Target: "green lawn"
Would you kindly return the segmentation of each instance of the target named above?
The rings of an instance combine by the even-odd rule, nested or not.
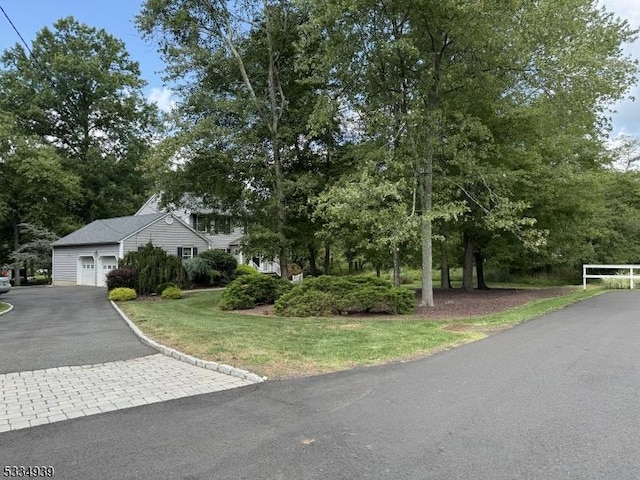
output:
[[[347,369],[359,365],[370,365],[413,358],[486,337],[490,332],[531,319],[602,292],[600,289],[579,290],[565,296],[539,300],[518,308],[490,316],[442,321],[431,321],[408,316],[357,318],[351,317],[319,318],[284,318],[262,315],[246,315],[221,311],[216,307],[221,291],[191,293],[184,300],[123,302],[118,305],[147,335],[162,343],[199,358],[225,363],[271,378],[314,374]]]
[[[0,303],[0,313],[9,309],[9,305],[5,303],[1,302]]]

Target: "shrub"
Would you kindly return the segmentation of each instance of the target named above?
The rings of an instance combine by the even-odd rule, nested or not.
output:
[[[309,290],[290,295],[284,295],[277,300],[275,304],[276,313],[286,316],[306,317],[313,316],[328,316],[339,313],[334,308],[335,298],[332,294],[325,292],[313,290]]]
[[[163,295],[162,294],[166,288],[171,287],[179,287],[173,282],[166,282],[166,283],[159,284],[156,290],[156,294],[161,295]]]
[[[411,313],[414,309],[414,295],[412,291],[401,287],[392,287],[389,282],[373,277],[356,276],[352,277],[334,277],[324,276],[306,280],[292,288],[291,291],[281,296],[275,304],[276,313],[285,316],[304,316],[357,313],[380,313],[403,314]]]
[[[619,272],[615,275],[620,275],[620,278],[613,277],[607,278],[602,279],[602,285],[607,289],[630,289],[630,279],[622,277],[622,275],[628,275],[628,272]]]
[[[202,285],[208,285],[210,282],[210,271],[211,269],[207,261],[199,256],[197,256],[190,259],[183,260],[182,264],[188,277],[191,282]]]
[[[261,273],[253,267],[249,265],[238,265],[234,270],[233,274],[234,278],[237,278],[243,275],[258,275]]]
[[[236,258],[231,254],[222,250],[208,250],[200,253],[198,256],[206,261],[209,267],[209,270],[214,270],[220,273],[222,278],[226,283],[230,281],[237,266],[238,266]]]
[[[259,305],[273,304],[283,293],[291,288],[288,282],[265,275],[254,275],[249,274],[241,276],[229,284],[223,293],[219,303],[219,307],[224,310],[249,309]]]
[[[162,298],[165,299],[175,300],[184,298],[183,297],[183,293],[181,289],[179,287],[175,286],[168,286],[163,290],[162,294]]]
[[[109,292],[109,300],[117,302],[120,301],[128,301],[135,300],[137,297],[136,291],[131,288],[117,287],[119,288],[115,288]]]
[[[140,295],[146,295],[156,291],[159,285],[169,282],[173,282],[179,286],[185,286],[189,281],[182,263],[182,259],[176,256],[167,254],[165,250],[159,247],[154,247],[150,241],[149,243],[139,250],[130,252],[125,255],[121,263],[124,266],[135,269],[137,273],[137,277],[135,289]]]
[[[135,288],[137,277],[135,269],[127,267],[120,268],[117,268],[112,270],[107,273],[106,280],[108,290],[110,291],[116,288]]]

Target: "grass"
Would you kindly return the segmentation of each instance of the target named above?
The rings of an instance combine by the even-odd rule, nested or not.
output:
[[[199,358],[230,364],[270,378],[277,378],[315,374],[341,370],[361,365],[372,365],[415,358],[485,337],[492,332],[536,317],[603,292],[603,289],[591,288],[585,291],[577,290],[565,296],[538,300],[517,308],[496,314],[480,317],[433,321],[408,316],[359,318],[342,317],[326,318],[285,318],[239,314],[221,311],[216,307],[221,291],[192,293],[183,300],[122,302],[118,305],[147,335],[162,343]]]
[[[5,303],[1,302],[0,303],[0,313],[9,309],[9,305]]]

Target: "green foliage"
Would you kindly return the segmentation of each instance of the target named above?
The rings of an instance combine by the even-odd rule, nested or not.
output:
[[[137,274],[135,269],[127,267],[121,267],[109,271],[106,276],[106,281],[108,290],[112,290],[116,288],[128,288],[135,289],[137,285]]]
[[[158,285],[169,282],[174,282],[176,285],[183,286],[187,285],[188,278],[182,263],[182,259],[172,255],[168,255],[165,250],[159,247],[154,247],[150,241],[146,246],[137,251],[133,251],[126,254],[120,264],[123,267],[129,267],[135,269],[137,274],[136,285],[137,292],[142,295],[147,295],[157,290]]]
[[[115,288],[109,292],[109,300],[116,302],[123,301],[131,301],[136,299],[137,295],[135,290],[131,288],[117,287],[119,288]]]
[[[196,256],[206,261],[209,268],[209,274],[211,283],[215,285],[225,284],[232,278],[234,271],[238,265],[235,257],[226,251],[213,249],[201,252]],[[214,270],[217,273],[213,273]]]
[[[624,272],[619,272],[615,274],[620,276],[620,278],[613,277],[601,279],[601,283],[604,288],[609,289],[630,289],[630,278],[622,278],[622,275],[629,275],[629,270]]]
[[[284,295],[277,300],[275,304],[276,312],[280,315],[294,317],[327,316],[335,315],[339,313],[336,303],[336,296],[330,293],[318,290],[296,291],[295,288],[289,293]]]
[[[174,287],[179,288],[174,282],[167,282],[165,283],[159,284],[156,290],[156,294],[158,295],[162,295],[162,294],[166,288],[170,287]]]
[[[218,306],[223,310],[228,310],[249,309],[259,305],[273,304],[279,298],[292,287],[289,282],[266,275],[259,275],[243,275],[230,283],[224,291]]]
[[[305,280],[275,302],[275,308],[277,313],[284,316],[303,316],[358,313],[377,313],[406,314],[414,312],[414,293],[408,289],[397,287],[392,287],[389,282],[374,277],[360,276],[337,277],[323,276]]]
[[[203,257],[202,259],[199,255],[189,259],[183,260],[183,267],[189,279],[192,283],[203,285],[208,285],[210,282],[210,268],[208,263]]]
[[[260,272],[252,266],[242,264],[244,265],[238,265],[234,270],[233,275],[234,277],[238,277],[244,275],[260,275]]]
[[[23,223],[19,225],[20,238],[22,243],[18,249],[12,252],[11,256],[14,261],[22,265],[26,265],[30,268],[36,270],[44,270],[46,279],[44,283],[48,283],[49,276],[52,268],[52,243],[60,237],[48,229],[37,224]]]
[[[129,58],[124,42],[100,29],[92,28],[69,17],[55,21],[53,28],[45,27],[37,33],[29,53],[19,43],[4,52],[0,60],[0,110],[16,115],[18,128],[26,135],[39,137],[41,145],[52,144],[63,159],[65,174],[59,176],[60,181],[72,174],[81,179],[81,193],[75,202],[67,204],[66,211],[72,212],[80,222],[87,223],[96,219],[126,214],[136,210],[145,199],[149,182],[137,169],[148,147],[158,121],[156,107],[146,101],[142,89],[146,83],[140,78],[139,64]],[[37,184],[41,191],[47,193],[47,202],[56,200],[57,190]],[[36,206],[41,202],[32,197],[32,201]]]
[[[179,287],[175,286],[168,286],[163,290],[161,295],[163,299],[167,299],[172,300],[182,299],[184,295],[182,291]]]

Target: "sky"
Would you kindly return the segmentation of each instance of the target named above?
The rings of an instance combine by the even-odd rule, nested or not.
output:
[[[142,75],[149,83],[144,92],[150,100],[155,102],[163,109],[169,108],[172,102],[171,92],[163,83],[161,78],[164,65],[153,43],[145,42],[135,28],[134,17],[140,10],[142,0],[111,0],[107,2],[97,2],[90,0],[0,0],[0,4],[29,45],[39,30],[46,26],[51,27],[57,19],[71,15],[79,21],[98,28],[103,28],[112,35],[124,41],[132,59],[139,62]],[[634,100],[626,100],[612,106],[613,127],[612,138],[622,133],[640,138],[640,110]],[[607,10],[624,19],[628,20],[633,28],[640,28],[640,0],[598,0]],[[5,17],[0,12],[0,52],[21,41]],[[625,46],[625,51],[634,58],[640,60],[640,40],[631,45]],[[628,94],[640,100],[640,86],[635,85]]]

